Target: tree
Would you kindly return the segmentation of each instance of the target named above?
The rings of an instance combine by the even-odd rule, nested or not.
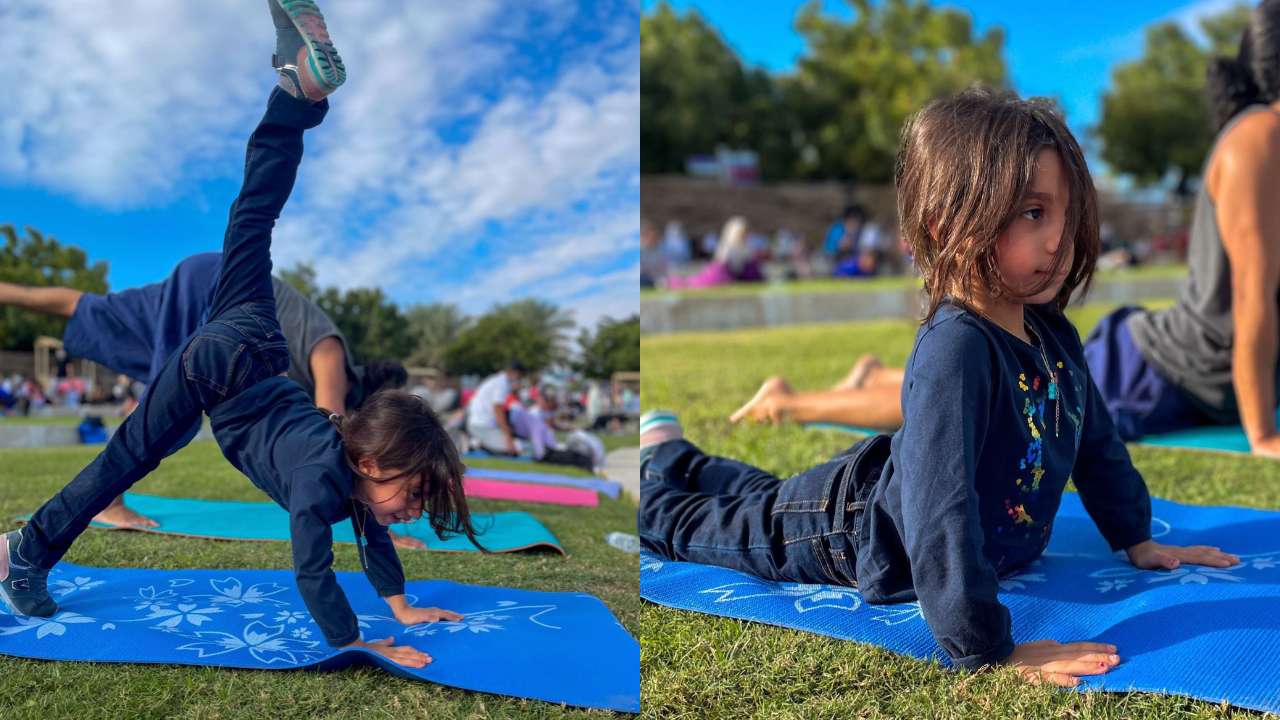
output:
[[[802,149],[797,174],[812,178],[837,178],[880,183],[891,179],[901,128],[908,116],[933,99],[956,92],[975,83],[1003,88],[1007,78],[1002,55],[1003,33],[993,27],[980,37],[975,37],[970,16],[958,10],[931,8],[925,0],[888,0],[874,7],[869,0],[850,0],[856,15],[849,23],[823,14],[820,0],[811,0],[798,14],[795,25],[809,46],[793,77],[787,79],[788,97],[797,105]]]
[[[640,371],[639,347],[640,331],[639,315],[634,315],[621,321],[605,317],[600,321],[594,334],[586,329],[582,330],[578,339],[581,355],[576,368],[588,378],[599,379],[608,379],[617,371]]]
[[[1205,92],[1206,65],[1213,54],[1236,55],[1239,39],[1248,20],[1248,7],[1238,7],[1200,22],[1209,44],[1202,48],[1175,23],[1160,23],[1147,28],[1143,57],[1117,67],[1112,74],[1111,87],[1103,97],[1101,119],[1094,132],[1102,143],[1101,156],[1115,172],[1128,175],[1141,185],[1155,184],[1171,174],[1176,178],[1176,194],[1185,197],[1190,191],[1190,181],[1198,175],[1215,136]]]
[[[641,19],[641,169],[646,173],[683,171],[686,156],[711,152],[721,143],[734,144],[744,138],[734,136],[732,120],[747,93],[746,75],[737,56],[694,9],[680,17],[666,2],[661,2],[652,12]]]
[[[306,298],[314,300],[320,294],[320,289],[317,284],[317,274],[312,264],[300,262],[292,270],[282,270],[278,273],[280,278],[295,289]]]
[[[414,347],[407,321],[393,302],[389,302],[380,288],[355,288],[344,292],[332,287],[323,290],[314,299],[319,307],[331,318],[345,337],[357,362],[364,363],[374,359],[404,359]]]
[[[409,365],[434,367],[447,371],[446,352],[448,348],[470,324],[470,318],[465,315],[458,306],[451,303],[436,303],[411,307],[406,314],[410,332],[415,346],[408,359]]]
[[[518,361],[530,371],[539,371],[552,363],[552,349],[548,337],[539,334],[526,323],[512,316],[491,311],[463,332],[450,344],[445,353],[445,362],[451,374],[460,375],[488,375],[504,367],[513,360]]]
[[[5,239],[0,251],[0,281],[29,286],[59,286],[75,288],[87,292],[106,293],[108,286],[106,280],[108,267],[106,262],[100,261],[88,266],[86,253],[78,247],[60,244],[55,238],[45,236],[35,228],[26,227],[26,238],[21,240],[12,224],[0,225],[0,238]],[[11,306],[0,307],[0,349],[27,351],[32,349],[36,338],[43,335],[61,337],[67,320],[21,310]]]
[[[534,335],[546,341],[549,352],[548,364],[564,362],[568,360],[567,334],[575,325],[571,313],[545,301],[534,299],[524,299],[505,304],[496,305],[490,312],[491,315],[509,319],[530,329]]]

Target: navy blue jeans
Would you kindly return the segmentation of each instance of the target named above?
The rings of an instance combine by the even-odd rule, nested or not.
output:
[[[231,209],[223,250],[224,262],[216,285],[207,323],[164,363],[133,413],[124,421],[106,447],[75,479],[36,512],[23,532],[22,554],[38,567],[47,570],[57,563],[93,518],[115,498],[156,467],[164,456],[204,413],[255,384],[287,370],[289,358],[285,339],[277,322],[271,279],[270,241],[272,228],[292,190],[301,156],[303,131],[319,124],[327,110],[327,103],[309,104],[277,89],[272,93],[265,116],[249,138],[243,186]]]
[[[1121,438],[1126,441],[1135,441],[1147,435],[1164,433],[1215,423],[1208,415],[1197,408],[1185,392],[1164,377],[1146,361],[1134,342],[1127,326],[1127,319],[1131,314],[1142,311],[1140,307],[1124,306],[1101,319],[1084,343],[1084,353],[1090,372]]]
[[[879,436],[859,442],[843,454],[784,481],[760,469],[731,459],[708,456],[687,440],[677,440],[644,449],[641,459],[641,499],[638,523],[643,547],[668,558],[727,567],[772,580],[856,586],[856,545],[866,502],[878,472],[861,461],[889,437]]]

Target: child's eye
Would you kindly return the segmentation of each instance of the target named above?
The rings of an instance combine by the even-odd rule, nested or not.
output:
[[[1022,217],[1032,220],[1037,220],[1043,217],[1044,212],[1043,208],[1036,207],[1025,210],[1021,213]]]

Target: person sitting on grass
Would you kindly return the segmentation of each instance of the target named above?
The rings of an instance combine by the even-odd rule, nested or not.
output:
[[[1120,662],[1116,646],[1046,639],[1014,645],[1009,612],[998,599],[998,580],[1027,566],[1045,551],[1068,476],[1103,537],[1140,569],[1174,569],[1184,562],[1226,568],[1240,561],[1215,547],[1165,545],[1151,540],[1151,500],[1085,367],[1082,341],[1062,310],[1072,293],[1090,282],[1098,249],[1097,198],[1081,149],[1050,104],[977,88],[925,106],[906,126],[896,168],[899,215],[924,279],[930,303],[903,378],[904,424],[894,435],[876,435],[785,482],[751,465],[705,454],[685,439],[674,413],[651,412],[642,420],[639,531],[644,547],[671,559],[720,565],[774,580],[856,586],[870,603],[917,601],[936,642],[960,669],[1011,664],[1033,679],[1072,687],[1083,676],[1105,673]]]
[[[745,218],[734,216],[726,222],[717,243],[713,259],[695,275],[684,277],[668,274],[661,284],[667,289],[698,289],[745,282],[760,282],[764,280],[763,269],[748,241],[749,227]]]
[[[507,408],[511,397],[526,373],[524,365],[518,361],[512,361],[502,370],[487,377],[477,388],[467,405],[465,426],[471,447],[491,454],[513,456],[519,454],[515,433],[508,419]]]
[[[425,513],[437,535],[453,531],[476,541],[462,483],[464,468],[448,436],[423,400],[400,390],[382,390],[347,417],[317,411],[306,391],[285,376],[291,358],[277,318],[271,279],[270,233],[293,187],[302,154],[304,130],[318,126],[329,108],[325,97],[345,81],[345,71],[317,7],[309,0],[270,0],[277,33],[276,65],[281,76],[262,120],[249,138],[243,187],[231,208],[221,265],[206,323],[166,360],[135,411],[125,419],[104,450],[61,491],[35,512],[27,526],[0,536],[0,598],[19,615],[52,616],[59,608],[47,591],[47,574],[110,501],[150,472],[202,414],[207,414],[224,457],[289,513],[294,566],[299,592],[328,643],[335,647],[362,647],[408,667],[424,667],[432,658],[411,646],[392,646],[392,638],[371,642],[361,640],[357,619],[333,572],[332,524],[350,518],[357,537],[361,565],[374,588],[404,625],[462,618],[459,614],[437,608],[413,608],[404,595],[404,573],[385,526],[415,520]]]

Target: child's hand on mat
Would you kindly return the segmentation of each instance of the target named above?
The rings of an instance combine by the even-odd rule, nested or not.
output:
[[[416,549],[422,549],[426,547],[425,543],[415,538],[408,536],[399,535],[395,533],[389,533],[394,546],[401,548]]]
[[[421,608],[409,606],[395,611],[395,619],[405,625],[411,625],[442,621],[460,621],[464,618],[462,614],[434,607],[428,608]]]
[[[1144,569],[1159,569],[1174,570],[1184,563],[1216,567],[1230,567],[1240,563],[1238,556],[1222,552],[1218,547],[1198,545],[1190,546],[1163,545],[1152,540],[1148,540],[1128,548],[1126,552],[1132,564],[1136,567]]]
[[[432,657],[426,653],[407,645],[394,646],[392,636],[384,639],[371,642],[366,642],[359,640],[345,647],[360,647],[376,653],[400,665],[408,667],[421,668],[432,662]]]
[[[1078,686],[1080,676],[1103,674],[1119,663],[1115,645],[1090,642],[1060,643],[1054,640],[1045,639],[1016,645],[1014,651],[1006,658],[1005,663],[1016,667],[1025,678],[1035,683],[1047,682],[1064,687]]]

